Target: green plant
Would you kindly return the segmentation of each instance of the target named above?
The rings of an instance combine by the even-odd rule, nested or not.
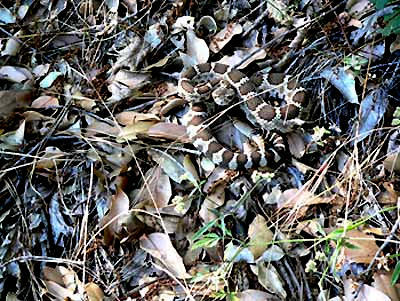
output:
[[[385,36],[387,36],[393,33],[395,34],[399,34],[400,32],[400,6],[398,5],[393,5],[393,6],[392,10],[388,13],[384,15],[384,22],[386,23],[385,27],[381,30],[381,33]],[[380,10],[393,4],[393,1],[389,0],[370,0],[375,6],[377,10]]]

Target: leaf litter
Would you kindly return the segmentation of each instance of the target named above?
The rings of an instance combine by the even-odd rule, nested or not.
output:
[[[6,300],[291,300],[399,300],[398,221],[399,174],[400,168],[399,101],[400,65],[398,39],[399,3],[384,0],[332,1],[196,1],[30,1],[4,1],[0,10],[0,199],[0,298]],[[286,149],[277,164],[254,170],[233,171],[218,166],[192,146],[183,123],[189,100],[178,94],[177,83],[183,71],[193,65],[208,62],[220,62],[241,70],[265,93],[261,79],[272,70],[289,74],[306,90],[309,106],[302,108],[296,127],[292,131],[281,130]],[[254,122],[233,105],[221,109],[211,102],[206,104],[212,133],[228,148],[244,150],[243,144],[253,147],[238,124],[252,132]],[[280,100],[265,98],[274,105]]]

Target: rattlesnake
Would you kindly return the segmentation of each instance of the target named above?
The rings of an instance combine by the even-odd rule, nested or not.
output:
[[[205,102],[212,93],[215,103],[220,104],[225,104],[227,98],[232,95],[231,91],[236,92],[239,98],[243,103],[242,107],[250,121],[268,131],[285,132],[296,124],[302,123],[298,117],[306,101],[306,94],[304,89],[297,86],[296,82],[289,77],[281,73],[267,73],[264,78],[263,90],[268,90],[271,97],[266,103],[257,93],[257,88],[251,80],[243,73],[224,64],[218,63],[203,63],[191,67],[182,74],[179,80],[178,87],[180,95],[188,100],[190,104],[190,108],[184,119],[187,127],[187,133],[193,144],[197,148],[208,157],[217,165],[236,170],[265,166],[271,161],[277,161],[277,153],[283,149],[284,145],[281,136],[275,133],[270,134],[269,140],[271,145],[266,148],[263,141],[257,136],[253,136],[253,140],[257,143],[258,150],[245,150],[241,152],[233,152],[221,144],[212,134],[210,130],[205,124],[207,113]],[[280,100],[278,105],[271,99]]]

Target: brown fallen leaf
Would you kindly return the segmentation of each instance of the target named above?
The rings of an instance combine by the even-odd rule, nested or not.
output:
[[[242,33],[243,29],[241,25],[238,23],[229,23],[224,29],[219,32],[213,37],[212,38],[210,42],[210,50],[215,53],[217,53],[236,35]]]
[[[57,98],[53,96],[44,95],[37,98],[32,102],[31,107],[34,108],[48,108],[55,107],[59,105],[58,99]]]
[[[18,108],[23,108],[28,107],[31,103],[31,99],[33,94],[33,90],[5,90],[0,92],[0,118],[4,118],[7,117],[14,111]]]
[[[338,269],[341,269],[345,263],[353,262],[360,263],[369,264],[372,260],[379,249],[375,241],[374,236],[366,234],[360,230],[355,229],[345,233],[346,242],[355,247],[348,247],[344,246],[340,251],[340,254],[336,266],[337,264]]]
[[[114,237],[120,233],[122,229],[123,224],[125,223],[129,216],[129,199],[127,195],[119,188],[114,196],[112,197],[110,210],[107,215],[106,214],[101,222],[101,227],[105,227],[104,232],[104,240],[106,245],[110,245]]]
[[[160,122],[155,124],[148,129],[147,134],[149,137],[156,138],[163,138],[184,143],[189,143],[190,141],[189,137],[187,135],[185,126],[172,123],[168,123]]]
[[[147,183],[142,185],[138,192],[135,196],[134,203],[137,204],[136,207],[142,207],[144,206],[152,208],[155,206],[160,209],[167,206],[172,195],[172,190],[171,186],[170,179],[163,171],[159,165],[155,167],[151,168],[146,172],[145,177]]]
[[[261,215],[257,215],[249,226],[248,233],[248,237],[250,238],[249,245],[249,249],[253,255],[255,259],[259,258],[269,246],[268,247],[268,243],[272,240],[274,236],[272,232],[269,228],[265,219]]]
[[[178,253],[172,244],[170,239],[168,235],[164,233],[153,233],[147,236],[143,235],[140,239],[140,247],[162,263],[163,267],[167,269],[174,277],[181,279],[189,278],[191,277],[186,271],[182,257]]]

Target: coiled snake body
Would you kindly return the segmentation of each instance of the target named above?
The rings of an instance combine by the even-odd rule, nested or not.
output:
[[[257,88],[251,80],[243,73],[224,64],[216,63],[203,63],[191,67],[181,75],[178,85],[180,94],[190,102],[190,108],[185,117],[188,135],[194,146],[212,160],[215,164],[235,170],[252,168],[260,166],[266,166],[271,160],[276,161],[277,153],[284,148],[282,137],[274,133],[269,138],[270,145],[265,146],[264,141],[255,137],[258,149],[254,150],[245,150],[241,152],[233,152],[221,144],[212,134],[209,128],[205,124],[207,117],[205,102],[212,93],[215,103],[224,104],[223,98],[233,89],[243,103],[242,107],[250,121],[269,131],[285,132],[295,124],[299,123],[298,116],[306,101],[306,96],[303,88],[298,88],[295,81],[281,73],[268,73],[264,78],[263,90],[269,90],[269,96],[280,99],[280,104],[275,104],[272,100],[264,101],[257,93]]]

